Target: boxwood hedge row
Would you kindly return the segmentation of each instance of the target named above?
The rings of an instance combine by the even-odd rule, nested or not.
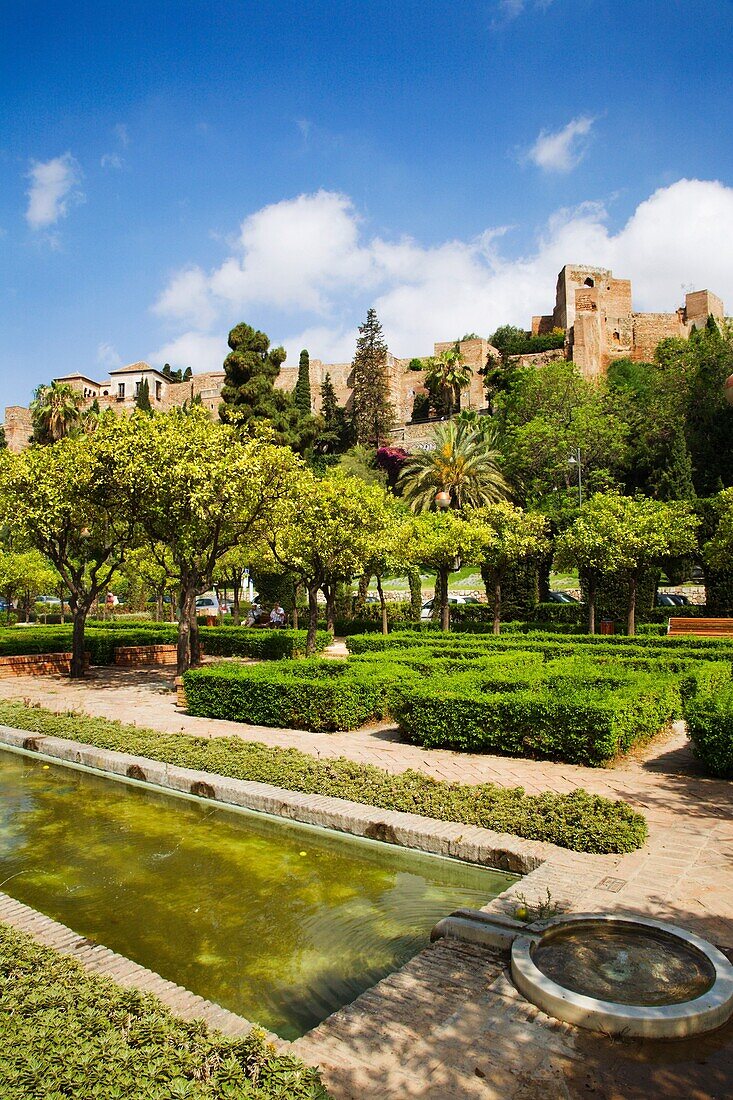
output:
[[[521,787],[505,788],[488,783],[476,785],[446,782],[412,770],[395,775],[373,765],[360,764],[345,758],[319,759],[294,749],[279,749],[233,737],[196,738],[186,734],[168,734],[79,714],[59,714],[13,702],[0,702],[0,722],[14,727],[147,757],[155,760],[235,778],[271,784],[284,789],[341,798],[385,809],[412,813],[434,819],[479,826],[580,851],[596,853],[630,852],[642,846],[648,833],[644,817],[626,803],[592,795],[580,788],[568,794],[527,795]]]
[[[203,627],[199,630],[204,653],[225,657],[247,657],[268,660],[297,657],[304,654],[307,632],[303,630],[236,627]],[[175,643],[177,635],[176,624],[142,624],[129,626],[104,626],[88,625],[85,636],[85,643],[93,665],[109,665],[114,663],[114,652],[117,647]],[[19,627],[0,629],[0,656],[63,652],[71,650],[72,630],[70,626],[51,627]],[[332,635],[326,631],[318,631],[317,647],[323,650],[332,640]]]

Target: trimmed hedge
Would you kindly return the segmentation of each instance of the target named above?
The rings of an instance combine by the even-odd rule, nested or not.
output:
[[[395,775],[375,766],[356,763],[345,758],[317,759],[297,750],[273,748],[236,737],[197,738],[184,734],[168,734],[79,714],[58,714],[18,703],[0,702],[0,723],[49,736],[55,736],[215,774],[275,785],[284,789],[343,798],[363,804],[421,815],[429,818],[479,826],[580,851],[599,853],[616,853],[636,850],[644,843],[647,833],[645,818],[626,803],[595,796],[581,789],[565,794],[527,795],[521,787],[505,788],[490,784],[471,785],[445,782],[412,770]]]
[[[0,923],[0,1079],[3,1100],[122,1097],[132,1100],[184,1100],[245,1100],[328,1100],[318,1071],[304,1066],[298,1059],[279,1053],[257,1027],[242,1038],[229,1039],[209,1029],[203,1021],[186,1022],[177,1018],[152,995],[120,987],[107,978],[87,973],[77,962],[33,941],[30,936]]]
[[[297,657],[305,653],[307,632],[303,630],[236,627],[201,627],[200,632],[201,643],[205,653],[217,656],[254,658],[268,660]],[[117,647],[138,646],[177,642],[177,624],[144,624],[139,626],[103,626],[89,625],[85,632],[85,648],[89,651],[92,665],[110,665],[114,663],[114,652]],[[72,627],[28,627],[0,629],[0,656],[63,652],[71,651]],[[329,632],[322,630],[317,633],[317,649],[324,649],[333,639]]]
[[[652,737],[680,712],[680,688],[671,680],[639,676],[635,683],[613,691],[596,689],[556,682],[553,688],[484,694],[472,684],[435,691],[428,686],[416,688],[396,710],[401,730],[411,740],[424,746],[535,757],[593,766],[601,765]]]
[[[689,733],[695,753],[710,774],[723,779],[733,779],[733,685],[729,683],[724,685],[709,685],[707,690],[700,690],[685,702],[685,715]]]

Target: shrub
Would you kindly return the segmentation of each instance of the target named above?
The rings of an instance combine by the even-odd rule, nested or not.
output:
[[[234,656],[273,660],[304,655],[307,632],[288,629],[222,628],[217,626],[200,628],[201,642],[205,653],[217,656]],[[114,652],[117,647],[175,643],[177,636],[177,624],[145,624],[138,625],[89,625],[85,634],[85,647],[89,651],[92,665],[110,665],[114,663]],[[71,626],[0,629],[0,656],[71,651]],[[318,631],[317,646],[321,650],[332,641],[332,635],[326,631]]]
[[[537,757],[593,766],[605,763],[657,733],[680,709],[679,687],[672,679],[660,680],[639,674],[635,683],[613,691],[574,686],[567,682],[556,681],[552,688],[498,693],[483,693],[474,685],[446,686],[439,691],[429,684],[415,689],[398,707],[397,715],[402,732],[414,742],[430,747]]]
[[[0,702],[0,722],[22,729],[146,757],[163,762],[245,780],[271,784],[285,789],[348,799],[363,804],[482,827],[555,844],[572,850],[602,853],[633,851],[644,843],[647,833],[644,817],[622,801],[614,801],[579,790],[566,794],[527,795],[522,788],[504,788],[489,784],[471,785],[445,782],[412,770],[395,775],[382,769],[343,758],[320,760],[294,749],[278,749],[234,737],[195,738],[185,734],[167,734],[79,714],[58,714],[16,703]]]
[[[297,1058],[279,1054],[257,1027],[243,1037],[229,1040],[200,1021],[186,1022],[173,1016],[153,995],[119,987],[106,978],[86,973],[79,963],[33,941],[29,935],[0,924],[0,1077],[3,1097],[9,1099],[27,1097],[127,1097],[131,1100],[153,1097],[194,1097],[198,1100],[227,1100],[236,1096],[260,1100],[275,1100],[286,1096],[295,1100],[328,1100],[317,1070],[305,1067]]]
[[[723,779],[733,779],[733,685],[729,683],[713,690],[703,690],[690,696],[685,702],[685,717],[695,753],[710,774]]]
[[[188,671],[184,676],[188,712],[193,715],[244,722],[257,725],[322,731],[357,728],[369,720],[382,717],[387,713],[389,685],[395,681],[386,674],[377,677],[370,668],[361,676],[343,662],[298,661],[245,668],[218,666]]]

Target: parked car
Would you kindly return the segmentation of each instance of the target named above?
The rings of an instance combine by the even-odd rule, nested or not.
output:
[[[228,612],[228,607],[224,601],[220,601],[216,594],[208,593],[196,598],[196,611],[197,615],[217,616]]]
[[[458,605],[479,605],[480,601],[474,597],[470,596],[448,596],[448,604],[453,606]],[[431,620],[434,604],[434,598],[423,603],[421,613],[421,620]]]
[[[690,601],[686,596],[679,594],[658,592],[656,599],[657,606],[664,607],[671,607],[690,606]]]
[[[581,601],[567,592],[559,590],[553,590],[548,592],[548,602],[552,602],[560,604],[579,604]]]

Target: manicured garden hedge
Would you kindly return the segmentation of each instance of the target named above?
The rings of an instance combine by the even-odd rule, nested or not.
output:
[[[201,643],[205,653],[212,655],[246,657],[270,660],[300,656],[305,652],[307,632],[303,630],[240,627],[236,628],[202,627],[200,631]],[[176,624],[142,624],[129,626],[106,626],[89,625],[85,633],[85,647],[89,651],[92,665],[110,665],[114,663],[114,652],[117,647],[175,643],[177,636]],[[0,656],[63,652],[71,650],[72,630],[71,626],[43,627],[34,626],[0,629]],[[325,648],[333,639],[328,631],[319,631],[317,637],[317,649]]]
[[[258,1028],[242,1038],[230,1039],[210,1030],[202,1021],[186,1022],[175,1017],[152,995],[121,988],[108,979],[86,973],[77,962],[35,942],[27,935],[0,923],[0,1092],[4,1100],[62,1100],[67,1097],[139,1100],[235,1100],[328,1100],[318,1072],[289,1055],[280,1055]]]
[[[489,784],[470,785],[444,782],[412,770],[396,775],[374,766],[356,763],[345,758],[317,759],[297,750],[272,748],[235,737],[196,738],[185,734],[167,734],[79,714],[60,714],[11,702],[0,702],[0,722],[13,727],[63,738],[225,776],[271,784],[285,789],[342,798],[384,809],[413,813],[434,819],[464,823],[552,843],[574,850],[597,853],[630,852],[642,846],[647,834],[645,819],[626,803],[591,795],[581,789],[565,794],[527,795],[522,788],[504,788]]]
[[[733,779],[733,686],[729,683],[725,685],[709,684],[686,700],[685,713],[689,733],[695,753],[710,774],[723,779]]]

